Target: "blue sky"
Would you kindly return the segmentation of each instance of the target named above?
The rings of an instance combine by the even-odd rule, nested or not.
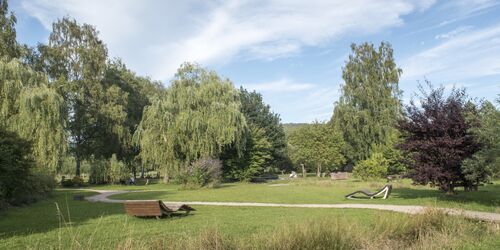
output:
[[[500,94],[500,1],[490,0],[457,0],[451,1],[423,0],[318,0],[223,1],[103,0],[18,0],[9,2],[18,19],[17,29],[19,41],[31,45],[46,43],[54,20],[68,15],[82,22],[94,25],[107,45],[111,57],[120,57],[132,70],[167,84],[180,64],[185,61],[195,61],[231,79],[235,85],[262,93],[266,103],[270,104],[273,110],[281,115],[283,122],[306,122],[329,119],[339,95],[342,68],[349,53],[351,43],[388,41],[393,45],[396,61],[403,71],[399,86],[404,92],[404,101],[408,102],[417,89],[418,82],[427,79],[435,85],[442,85],[449,89],[454,86],[465,87],[471,97],[493,100]]]

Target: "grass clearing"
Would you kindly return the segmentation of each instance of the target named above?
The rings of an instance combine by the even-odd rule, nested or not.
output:
[[[250,183],[227,183],[218,188],[212,189],[186,190],[179,185],[169,184],[154,184],[146,186],[100,186],[99,189],[147,190],[149,192],[120,194],[109,197],[113,199],[159,199],[167,201],[209,201],[232,202],[259,202],[300,204],[304,203],[317,204],[360,203],[406,205],[419,205],[435,207],[443,207],[492,212],[500,212],[500,182],[483,186],[476,192],[466,192],[460,191],[455,195],[447,195],[434,188],[411,185],[410,179],[393,183],[393,192],[388,200],[348,200],[343,197],[347,194],[360,189],[379,189],[388,183],[382,181],[364,182],[353,180],[338,181],[334,182],[328,179],[308,178],[302,179],[279,181],[258,184]],[[287,185],[273,185],[275,184],[289,184]]]
[[[194,206],[198,210],[187,216],[179,216],[157,220],[129,217],[124,213],[122,204],[94,203],[72,200],[74,194],[93,195],[97,193],[87,190],[63,190],[56,190],[51,198],[26,207],[14,208],[0,214],[0,249],[52,248],[67,249],[151,249],[327,249],[432,249],[453,248],[476,249],[498,249],[500,245],[499,225],[469,220],[459,217],[448,217],[436,211],[414,216],[392,212],[363,209],[334,209]],[[393,194],[389,200],[353,201],[343,199],[345,194],[361,188],[377,189],[386,182],[361,182],[354,180],[334,182],[325,179],[309,178],[296,180],[256,184],[246,183],[230,183],[214,189],[186,190],[177,185],[152,184],[147,186],[100,186],[91,188],[110,189],[144,190],[149,192],[116,195],[112,198],[129,199],[161,199],[169,201],[229,201],[295,203],[360,203],[428,205],[438,207],[450,207],[484,211],[498,211],[499,197],[499,183],[482,187],[479,192],[461,193],[450,197],[428,187],[412,186],[408,180],[394,184]]]
[[[72,195],[83,193],[79,191],[57,191],[51,199],[26,207],[12,209],[0,215],[0,249],[48,248],[71,249],[107,249],[111,248],[130,249],[311,249],[388,249],[392,248],[429,249],[454,248],[458,247],[492,249],[500,245],[500,237],[498,225],[468,220],[458,217],[448,217],[435,211],[415,216],[383,211],[352,209],[323,209],[240,207],[222,207],[196,206],[197,211],[190,215],[157,220],[136,218],[125,215],[121,204],[92,203],[85,201],[72,201]],[[59,205],[60,211],[56,209],[55,202]],[[90,191],[84,195],[93,195]]]

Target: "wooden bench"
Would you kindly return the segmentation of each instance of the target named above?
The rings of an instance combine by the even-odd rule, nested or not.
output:
[[[330,174],[331,178],[331,180],[344,180],[348,179],[348,173],[346,172],[335,172],[337,173],[332,173]]]
[[[191,207],[184,204],[165,204],[159,200],[151,200],[149,201],[125,201],[124,206],[125,210],[128,215],[140,217],[156,217],[157,219],[164,215],[168,215],[169,216],[176,212],[181,211],[185,211],[187,215],[190,211],[196,211]]]

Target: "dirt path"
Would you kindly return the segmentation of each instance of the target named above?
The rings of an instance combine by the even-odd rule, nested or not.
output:
[[[223,206],[246,207],[279,207],[302,208],[347,208],[370,209],[382,210],[406,213],[411,214],[416,214],[424,212],[428,208],[423,206],[401,205],[369,204],[293,204],[271,203],[238,202],[213,202],[191,201],[178,201],[174,202],[164,202],[167,203],[174,204],[181,203],[191,205]],[[445,208],[436,208],[450,215],[460,215],[469,218],[500,223],[500,213],[494,213]],[[92,202],[122,203],[128,200],[121,200],[109,199],[108,197],[112,195],[133,192],[145,192],[143,191],[122,191],[94,190],[88,190],[91,191],[99,192],[100,194],[88,197],[85,199]]]

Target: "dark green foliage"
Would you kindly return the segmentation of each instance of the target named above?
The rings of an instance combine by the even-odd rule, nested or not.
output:
[[[346,161],[346,159],[342,153],[342,149],[345,147],[345,143],[340,133],[333,127],[329,124],[316,123],[307,126],[303,126],[292,132],[289,137],[289,151],[290,157],[297,167],[298,164],[305,164],[309,170],[316,170],[318,175],[324,171],[332,171],[339,170]]]
[[[497,178],[500,176],[500,112],[492,103],[485,101],[476,112],[469,114],[469,120],[480,120],[480,126],[472,127],[470,130],[478,139],[482,145],[482,149],[473,155],[471,159],[465,159],[462,165],[462,170],[466,178],[469,182],[476,183],[475,187],[477,187],[480,183],[489,181],[490,177]]]
[[[179,182],[188,188],[211,187],[215,187],[220,183],[221,179],[221,172],[222,164],[220,160],[215,159],[208,157],[203,157],[193,162],[186,168],[182,169],[179,178]]]
[[[28,141],[21,138],[15,133],[7,131],[0,127],[0,209],[8,205],[18,205],[30,203],[46,196],[54,188],[54,179],[46,174],[34,170],[34,163],[31,152],[31,145]]]
[[[249,181],[253,178],[266,173],[271,173],[274,169],[272,163],[273,156],[272,155],[272,145],[268,140],[263,129],[255,126],[252,124],[246,134],[246,144],[244,150],[243,155],[238,155],[236,148],[230,148],[225,150],[221,157],[223,161],[223,169],[224,177],[229,180],[236,180]]]
[[[271,157],[269,164],[275,166],[281,166],[286,157],[286,139],[283,126],[280,122],[281,121],[279,115],[272,112],[270,106],[264,103],[260,94],[254,91],[250,92],[242,88],[240,89],[241,107],[242,113],[244,114],[248,124],[262,130],[264,137],[271,145]]]
[[[481,146],[470,129],[478,125],[477,120],[473,119],[466,119],[467,114],[476,112],[473,105],[467,105],[465,91],[454,89],[448,97],[444,97],[444,88],[433,89],[427,94],[423,91],[423,95],[420,100],[421,107],[416,105],[413,101],[406,108],[406,119],[402,119],[399,123],[399,127],[405,139],[400,148],[409,152],[413,157],[413,161],[409,166],[412,178],[415,183],[423,185],[429,184],[438,186],[443,191],[453,194],[455,186],[463,186],[467,189],[474,188],[478,183],[467,180],[462,169],[462,162],[470,157],[479,150]]]
[[[65,179],[63,178],[60,183],[62,187],[69,187],[67,188],[74,187],[82,187],[86,184],[82,178],[78,176],[76,176],[71,179]]]
[[[138,76],[127,68],[120,60],[116,60],[108,63],[103,81],[103,85],[107,88],[119,88],[120,91],[116,90],[117,94],[121,94],[128,97],[122,101],[118,107],[124,110],[126,117],[124,120],[120,118],[118,125],[122,126],[127,130],[121,131],[128,136],[118,137],[117,134],[109,131],[101,134],[107,140],[100,140],[107,144],[100,147],[107,151],[103,154],[107,157],[113,154],[117,154],[118,159],[123,159],[128,165],[136,167],[137,163],[137,157],[140,150],[131,143],[131,136],[135,131],[142,118],[144,107],[151,104],[151,100],[158,97],[162,93],[163,89],[160,83],[154,82],[147,78]]]
[[[282,168],[287,161],[286,148],[286,139],[283,127],[280,122],[279,115],[271,112],[270,107],[264,103],[260,94],[256,92],[250,92],[240,87],[241,111],[246,119],[249,129],[245,134],[246,140],[243,155],[238,155],[237,149],[233,146],[225,149],[221,157],[223,161],[224,175],[226,179],[234,179],[247,181],[254,177],[267,173],[274,173],[277,169]]]
[[[398,85],[401,69],[395,64],[391,45],[383,42],[376,50],[372,44],[366,43],[360,45],[352,44],[352,53],[343,69],[343,75],[344,83],[342,87],[342,94],[335,107],[332,122],[336,128],[340,130],[347,145],[344,151],[349,161],[353,163],[368,158],[376,147],[391,146],[394,135],[398,131],[394,128],[401,113],[400,92]]]

